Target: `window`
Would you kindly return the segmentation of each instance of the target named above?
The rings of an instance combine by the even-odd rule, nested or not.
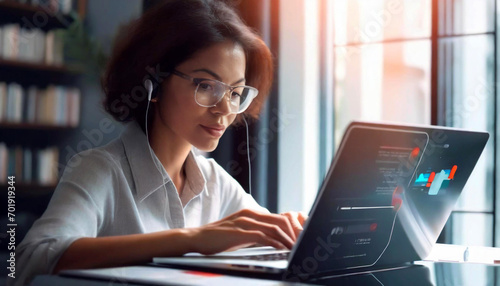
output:
[[[369,1],[357,0],[335,0],[333,9],[335,41],[335,137],[338,144],[345,129],[351,120],[379,120],[423,124],[430,124],[431,98],[430,94],[431,64],[431,32],[430,1],[401,1],[373,0]]]
[[[334,140],[337,145],[350,120],[390,121],[423,124],[436,124],[491,132],[490,140],[466,186],[447,225],[441,242],[458,244],[491,246],[495,245],[495,182],[496,138],[496,57],[496,28],[495,17],[496,5],[494,0],[330,0],[333,4],[328,16],[334,18],[334,93]]]
[[[448,224],[446,241],[455,244],[493,246],[495,237],[494,177],[495,139],[495,68],[496,64],[495,59],[495,4],[494,0],[456,0],[454,1],[441,1],[434,5],[437,12],[437,33],[434,38],[437,48],[437,68],[438,72],[437,89],[437,124],[476,130],[484,130],[490,132],[491,137],[464,190]]]

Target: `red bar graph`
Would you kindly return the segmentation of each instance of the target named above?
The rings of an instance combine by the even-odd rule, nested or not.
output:
[[[435,177],[435,172],[432,172],[430,175],[428,180],[427,183],[426,187],[430,187]]]
[[[453,180],[455,173],[457,169],[457,165],[454,165],[451,170],[450,173],[449,177],[448,178],[449,180]]]

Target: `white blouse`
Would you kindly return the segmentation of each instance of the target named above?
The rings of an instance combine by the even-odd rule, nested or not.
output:
[[[80,153],[71,158],[43,216],[36,221],[20,245],[16,248],[17,271],[15,279],[7,279],[13,285],[26,285],[35,275],[51,273],[59,258],[72,242],[83,237],[97,237],[147,233],[177,228],[196,227],[221,219],[239,210],[247,208],[268,212],[259,206],[253,198],[244,191],[237,181],[212,159],[207,159],[190,151],[185,166],[187,183],[179,196],[175,186],[153,151],[150,152],[146,137],[137,123],[129,123],[120,137],[107,145]]]

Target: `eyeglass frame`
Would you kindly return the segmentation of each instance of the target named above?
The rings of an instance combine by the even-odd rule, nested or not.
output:
[[[244,112],[249,107],[251,103],[257,96],[259,92],[258,89],[250,86],[244,85],[232,86],[218,80],[206,78],[197,78],[193,77],[174,69],[174,70],[170,71],[170,74],[176,75],[193,83],[197,85],[194,95],[195,102],[200,106],[209,108],[214,107],[224,98],[228,91],[228,89],[231,93],[234,89],[243,87],[244,88],[248,88],[256,91],[255,95],[251,98],[248,107],[243,110],[236,112],[230,112],[233,114],[240,114]],[[218,83],[226,87],[226,90],[220,98],[215,104],[211,105],[204,105],[198,102],[196,97],[199,86],[202,81],[210,81]]]

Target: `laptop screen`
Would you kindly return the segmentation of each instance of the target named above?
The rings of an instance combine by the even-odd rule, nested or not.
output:
[[[311,212],[306,228],[292,253],[289,269],[290,275],[307,275],[330,271],[399,264],[424,258],[431,250],[447,220],[488,139],[488,133],[471,132],[442,128],[407,127],[366,123],[352,123],[346,132]]]

